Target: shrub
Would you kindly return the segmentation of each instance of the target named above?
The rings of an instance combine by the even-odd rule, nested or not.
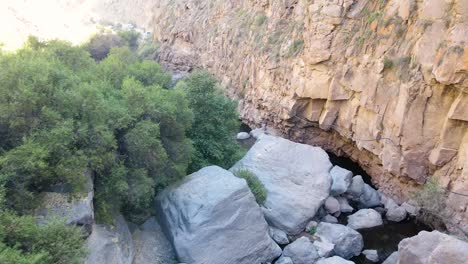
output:
[[[250,189],[254,195],[258,204],[263,205],[267,197],[267,192],[262,182],[250,171],[246,169],[239,169],[234,172],[234,173],[237,177],[245,179]]]
[[[302,39],[297,39],[299,40],[294,40],[294,41],[290,47],[289,50],[288,55],[291,56],[295,56],[300,53],[303,49],[304,45],[304,40]]]
[[[262,14],[261,15],[257,15],[255,18],[255,24],[258,26],[260,26],[264,24],[268,18],[266,15]]]
[[[98,61],[102,60],[107,57],[109,53],[111,48],[116,47],[120,47],[125,44],[125,40],[121,37],[117,35],[113,34],[97,34],[92,36],[89,41],[84,45],[94,59]]]
[[[442,188],[436,178],[431,177],[421,189],[413,194],[413,198],[421,209],[420,215],[418,217],[424,222],[434,227],[440,226],[441,220],[444,217],[440,214],[445,210],[446,204],[445,204],[447,196],[446,190]]]
[[[384,70],[387,69],[391,69],[393,66],[393,62],[392,60],[388,58],[384,58]]]

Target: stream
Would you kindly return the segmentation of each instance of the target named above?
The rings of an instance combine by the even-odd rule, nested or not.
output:
[[[417,235],[421,231],[425,230],[430,231],[431,229],[427,226],[413,219],[408,219],[399,223],[387,221],[384,217],[384,224],[380,226],[371,228],[357,230],[363,236],[364,244],[364,249],[374,249],[378,251],[380,261],[376,263],[381,263],[392,253],[398,250],[398,245],[403,239]],[[340,157],[330,152],[327,152],[330,158],[331,163],[346,169],[352,171],[354,175],[361,175],[365,183],[366,183],[375,188],[371,181],[371,177],[359,166],[359,164],[346,157]],[[255,139],[251,137],[251,138],[244,140],[238,140],[239,144],[246,149],[250,149],[255,143]],[[364,255],[362,255],[353,258],[350,260],[358,264],[370,264],[374,263],[366,259]],[[347,216],[351,214],[342,214],[338,219],[340,224],[347,225]],[[240,132],[250,132],[250,129],[245,123],[240,126]]]

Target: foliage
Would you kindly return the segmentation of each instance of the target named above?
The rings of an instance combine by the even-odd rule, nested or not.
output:
[[[288,55],[290,56],[294,56],[298,54],[303,50],[304,44],[304,40],[302,39],[296,39],[298,40],[294,40],[294,41],[291,45],[289,49]]]
[[[313,236],[314,235],[315,235],[317,228],[316,226],[312,226],[309,230],[308,233]]]
[[[116,47],[122,47],[124,44],[124,40],[119,36],[115,34],[107,34],[103,33],[101,34],[97,34],[92,36],[89,41],[85,45],[85,47],[89,52],[94,59],[98,61],[102,60],[107,57],[109,53],[111,48]]]
[[[446,192],[440,185],[436,178],[430,178],[423,187],[423,188],[418,191],[414,193],[413,197],[420,207],[437,214],[443,211],[446,206],[445,204],[446,198]]]
[[[250,171],[246,169],[239,169],[234,172],[235,176],[245,179],[250,189],[254,195],[258,204],[263,205],[267,197],[267,192],[262,182]]]
[[[239,127],[238,115],[236,109],[237,105],[236,102],[224,96],[216,87],[216,80],[209,74],[205,72],[195,72],[183,82],[178,84],[176,90],[181,89],[186,90],[190,106],[194,114],[194,122],[192,128],[188,131],[188,135],[194,143],[194,154],[189,169],[192,172],[208,165],[214,164],[226,168],[232,166],[240,157],[240,153],[241,149],[235,139],[235,134]]]

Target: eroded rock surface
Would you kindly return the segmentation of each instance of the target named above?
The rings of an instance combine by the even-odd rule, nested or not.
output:
[[[246,156],[234,165],[231,171],[241,168],[247,169],[256,175],[266,188],[267,192],[267,198],[262,209],[269,224],[284,231],[289,234],[297,234],[304,230],[307,224],[314,216],[329,194],[331,179],[329,172],[332,166],[326,153],[323,149],[293,142],[282,138],[267,135],[263,135],[249,151]]]
[[[243,264],[269,262],[281,255],[281,249],[270,237],[268,233],[268,226],[256,201],[245,180],[234,176],[232,173],[216,166],[210,166],[202,169],[188,176],[181,182],[163,191],[157,198],[157,208],[158,216],[165,232],[172,243],[179,261],[187,263],[206,263]]]

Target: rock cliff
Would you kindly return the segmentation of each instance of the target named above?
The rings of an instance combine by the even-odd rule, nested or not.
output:
[[[321,146],[338,154],[346,155],[359,162],[372,177],[373,182],[383,191],[401,201],[405,200],[431,176],[437,177],[445,188],[458,193],[468,193],[468,21],[468,0],[462,0],[247,0],[228,1],[224,0],[162,0],[150,5],[145,4],[142,21],[150,19],[155,38],[161,45],[159,60],[174,72],[187,72],[196,67],[204,67],[218,76],[226,86],[230,95],[239,99],[242,119],[252,126],[265,126],[292,140]],[[457,233],[468,233],[467,197],[451,193],[448,198],[445,216],[450,229]],[[138,5],[141,1],[125,0]]]

